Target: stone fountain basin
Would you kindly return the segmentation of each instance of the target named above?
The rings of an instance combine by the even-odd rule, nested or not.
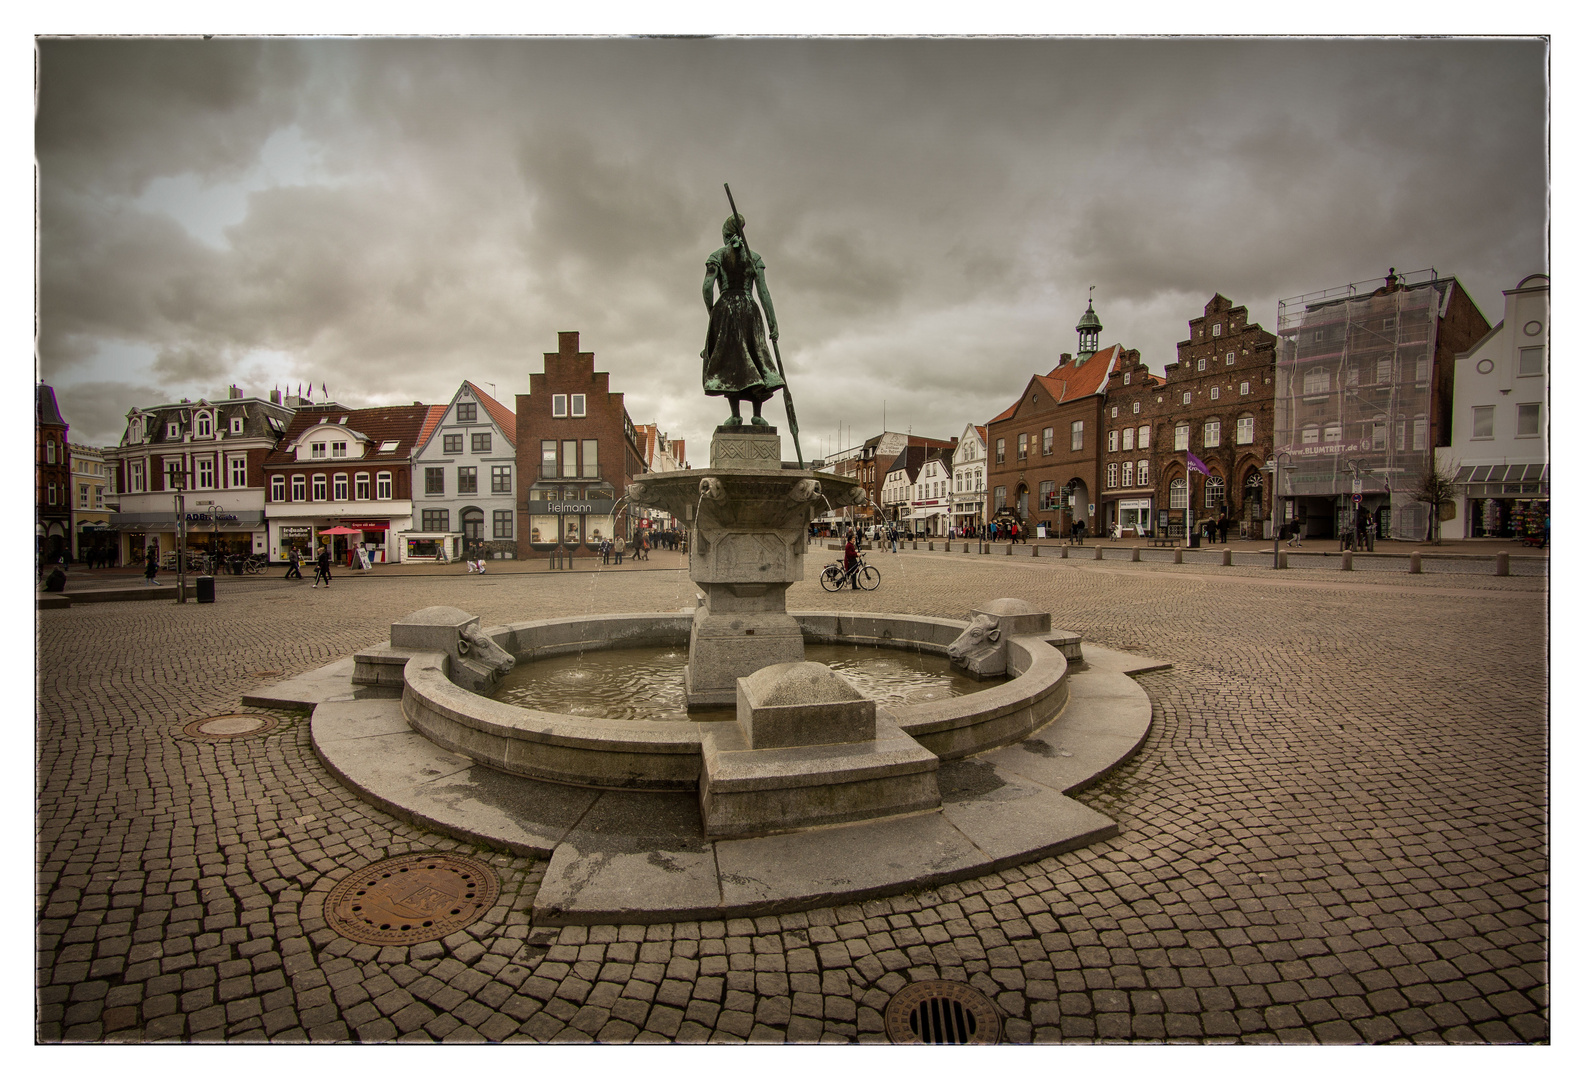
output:
[[[402,710],[410,726],[436,744],[503,773],[583,787],[656,791],[697,789],[702,765],[702,740],[710,729],[734,726],[729,722],[624,721],[544,712],[504,703],[468,691],[450,681],[448,656],[439,652],[414,654],[402,668]],[[915,705],[878,707],[878,711],[942,760],[965,757],[1020,741],[1058,716],[1068,700],[1068,655],[1078,656],[1078,636],[1053,632],[1011,638],[1008,651],[1010,679],[973,694]],[[486,629],[487,635],[521,663],[572,653],[614,648],[687,646],[692,613],[604,615],[524,622]],[[807,641],[880,646],[944,654],[968,623],[920,616],[791,612]]]

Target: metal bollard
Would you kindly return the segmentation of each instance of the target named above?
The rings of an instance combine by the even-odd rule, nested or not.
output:
[[[1232,549],[1223,549],[1221,559],[1221,565],[1227,567],[1232,565]]]
[[[1094,560],[1099,561],[1103,559],[1103,548],[1098,545],[1094,549],[1094,554],[1093,556]]]
[[[1346,571],[1353,571],[1353,552],[1350,550],[1344,550],[1341,555],[1341,570]]]
[[[1495,576],[1509,576],[1510,572],[1509,554],[1505,551],[1499,551],[1496,557]]]
[[[1135,545],[1132,550],[1130,562],[1141,562],[1141,548]]]
[[[1173,560],[1174,564],[1182,564],[1183,560],[1183,548],[1179,547],[1175,547],[1173,553]]]
[[[1410,553],[1410,560],[1409,573],[1414,574],[1418,574],[1422,573],[1421,557],[1421,552],[1417,550]]]

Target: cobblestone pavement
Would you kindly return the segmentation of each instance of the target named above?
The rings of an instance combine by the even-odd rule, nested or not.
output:
[[[1424,578],[1404,574],[930,556],[871,556],[885,576],[877,593],[823,594],[812,580],[793,587],[790,607],[895,611],[962,618],[974,602],[1013,595],[1050,607],[1055,625],[1177,666],[1141,678],[1153,699],[1154,729],[1139,755],[1080,799],[1120,821],[1119,838],[997,874],[903,896],[776,917],[639,926],[535,928],[529,916],[543,864],[487,851],[403,823],[349,795],[317,762],[301,715],[256,738],[205,742],[181,735],[183,722],[233,710],[248,686],[310,670],[385,638],[391,619],[432,603],[458,604],[492,623],[595,611],[676,610],[693,602],[685,573],[337,578],[331,591],[272,577],[221,581],[217,604],[117,603],[38,612],[37,1037],[45,1041],[228,1041],[881,1042],[887,999],[910,979],[967,979],[999,1003],[1008,1041],[1503,1042],[1548,1040],[1545,580],[1533,578]],[[321,905],[332,885],[363,864],[395,854],[439,848],[485,859],[501,877],[501,901],[482,920],[440,942],[408,947],[359,946],[326,928]]]

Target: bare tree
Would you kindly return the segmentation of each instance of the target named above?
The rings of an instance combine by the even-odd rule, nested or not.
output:
[[[1416,485],[1410,493],[1413,499],[1430,504],[1430,535],[1427,539],[1433,543],[1440,543],[1441,509],[1443,503],[1452,501],[1458,492],[1451,474],[1443,469],[1433,453],[1424,469],[1420,473]]]

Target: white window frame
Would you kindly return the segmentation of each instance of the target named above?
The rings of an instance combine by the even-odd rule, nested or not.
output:
[[[230,419],[230,430],[231,434],[239,435],[244,433],[244,417],[240,416],[235,416]]]
[[[1212,337],[1217,337],[1221,336],[1222,324],[1218,323],[1213,325],[1212,332]]]
[[[347,457],[347,442],[343,441],[335,441],[331,443],[331,456],[334,458],[343,458]]]
[[[1210,399],[1214,401],[1219,399],[1219,394],[1220,386],[1214,386],[1210,388]]]
[[[1131,461],[1125,461],[1121,463],[1121,486],[1126,488],[1134,486],[1134,463]]]
[[[1251,445],[1254,441],[1255,418],[1250,415],[1236,418],[1235,429],[1235,445]]]
[[[1221,422],[1217,420],[1211,420],[1204,423],[1202,435],[1202,446],[1209,448],[1219,447]]]
[[[327,443],[323,442],[315,442],[310,444],[310,453],[311,459],[322,459],[326,458]]]
[[[195,469],[197,482],[195,486],[197,490],[214,490],[216,477],[215,463],[213,459],[208,457],[201,457],[195,463]]]
[[[214,417],[209,412],[199,412],[195,419],[195,436],[201,438],[208,438],[214,436]]]
[[[292,502],[306,502],[308,489],[306,475],[302,474],[292,475]]]
[[[1187,421],[1177,423],[1174,428],[1173,437],[1173,451],[1182,451],[1190,448],[1190,425]]]
[[[1240,396],[1247,396],[1250,392],[1250,384],[1247,380],[1240,383]]]
[[[1133,404],[1133,414],[1138,415],[1141,411],[1141,402],[1135,401]]]
[[[391,499],[393,490],[393,478],[391,472],[379,472],[376,477],[376,499],[382,501]]]
[[[237,455],[229,458],[228,463],[228,471],[230,479],[230,487],[234,489],[247,487],[247,460],[245,456]]]
[[[1236,351],[1229,351],[1226,355],[1225,361],[1227,366],[1231,366],[1235,364],[1236,356]]]
[[[316,502],[323,502],[328,501],[328,494],[329,490],[327,474],[312,474],[310,489],[311,496],[309,501]]]
[[[586,395],[582,394],[573,394],[571,397],[571,416],[574,418],[581,418],[586,416]]]
[[[275,502],[284,502],[286,493],[286,476],[278,474],[271,477],[270,497],[270,501]]]
[[[1471,439],[1486,441],[1494,438],[1495,405],[1472,406],[1472,418]]]
[[[1530,403],[1518,403],[1516,409],[1516,419],[1515,438],[1538,438],[1540,434],[1541,418],[1541,402],[1532,402]],[[1533,410],[1534,424],[1534,430],[1526,431],[1527,421],[1527,410]],[[1419,426],[1424,424],[1424,420],[1416,420],[1417,429],[1416,438],[1416,449],[1422,448],[1419,444],[1421,440],[1419,432]]]
[[[333,501],[340,502],[348,502],[349,490],[348,474],[344,473],[333,474],[331,488]]]
[[[1122,433],[1120,448],[1124,451],[1130,451],[1134,449],[1135,431],[1132,427],[1122,429]]]
[[[1205,371],[1207,367],[1207,360],[1204,356],[1197,360],[1196,371]]]
[[[1188,405],[1192,404],[1192,392],[1187,391],[1183,392],[1182,405]]]
[[[1119,432],[1115,429],[1108,432],[1108,452],[1116,452],[1119,448]]]
[[[361,472],[354,475],[354,501],[368,501],[370,497],[370,475],[366,472]]]
[[[1149,425],[1141,425],[1137,430],[1137,447],[1142,450],[1150,448],[1150,432],[1151,430]]]
[[[1084,446],[1084,420],[1076,420],[1072,422],[1070,429],[1070,451],[1081,451]]]
[[[1136,477],[1136,482],[1138,486],[1143,487],[1148,486],[1150,482],[1149,477],[1149,459],[1141,459],[1137,462]]]
[[[1516,372],[1517,377],[1533,377],[1543,375],[1545,366],[1544,359],[1544,350],[1541,346],[1520,348],[1518,352],[1518,362]],[[1526,361],[1530,358],[1534,359],[1533,370],[1526,370]]]
[[[552,397],[552,416],[555,418],[565,418],[568,414],[568,395],[564,394],[554,394]]]
[[[1116,463],[1109,463],[1107,466],[1107,488],[1113,488],[1117,487],[1118,467]]]

